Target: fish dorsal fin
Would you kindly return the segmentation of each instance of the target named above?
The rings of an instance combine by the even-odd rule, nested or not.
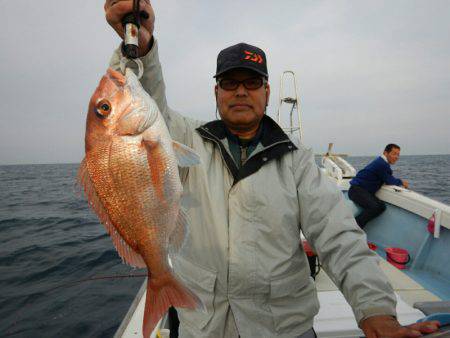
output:
[[[177,254],[182,247],[184,243],[188,233],[188,217],[184,209],[180,208],[176,224],[174,229],[170,235],[169,240],[169,250],[171,254]]]
[[[147,267],[141,255],[135,251],[128,245],[120,234],[116,229],[109,217],[108,214],[103,205],[95,190],[95,187],[89,175],[86,158],[81,163],[78,172],[78,178],[77,176],[78,183],[83,189],[90,206],[97,215],[100,221],[104,226],[107,232],[111,237],[113,243],[120,257],[129,265],[140,268]]]
[[[173,147],[178,163],[179,167],[188,167],[196,165],[200,163],[200,157],[190,148],[178,142],[174,141],[172,141]]]

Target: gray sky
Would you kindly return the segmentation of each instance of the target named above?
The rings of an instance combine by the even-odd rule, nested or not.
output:
[[[318,152],[325,152],[328,142],[334,142],[336,151],[357,155],[371,155],[379,153],[386,143],[394,142],[402,145],[402,154],[450,154],[450,1],[269,1],[153,0],[157,18],[155,35],[158,39],[170,106],[192,117],[208,120],[214,119],[213,78],[217,53],[229,45],[244,41],[257,45],[266,51],[272,88],[271,103],[267,112],[273,117],[278,107],[279,78],[283,70],[290,69],[297,73],[303,118],[304,143]],[[86,110],[90,97],[106,69],[110,55],[120,41],[104,19],[103,1],[83,0],[70,1],[58,0],[0,0],[0,129],[0,164],[27,163],[56,163],[79,162],[83,155]]]

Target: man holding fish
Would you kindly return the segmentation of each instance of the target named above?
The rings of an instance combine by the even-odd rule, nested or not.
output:
[[[355,317],[367,337],[414,337],[437,330],[437,322],[431,322],[402,327],[396,319],[394,292],[378,266],[376,257],[367,247],[366,239],[346,206],[343,195],[316,166],[313,153],[290,139],[274,121],[265,114],[270,92],[265,52],[257,47],[241,43],[222,50],[217,59],[215,94],[220,120],[205,123],[180,115],[168,106],[165,94],[165,87],[158,55],[158,43],[153,34],[155,16],[149,0],[142,0],[140,8],[148,14],[141,24],[139,39],[139,54],[144,66],[144,74],[139,82],[156,103],[165,121],[174,145],[174,152],[183,145],[193,149],[200,159],[200,164],[180,169],[180,175],[184,193],[193,201],[186,212],[190,230],[185,234],[184,244],[172,261],[176,275],[193,293],[183,304],[189,308],[179,308],[180,337],[287,337],[314,337],[313,319],[320,307],[305,253],[299,243],[301,230],[318,254],[327,273],[342,292],[354,311]],[[104,7],[108,23],[123,37],[122,17],[133,10],[133,0],[107,0]],[[112,57],[111,68],[118,69],[122,55],[120,47]],[[143,139],[151,151],[159,139],[149,142]],[[188,309],[198,303],[196,297],[200,299],[203,309]],[[110,72],[111,81],[119,82],[115,74]],[[110,108],[100,105],[96,111]],[[159,175],[152,172],[150,180]],[[163,196],[167,190],[158,192]],[[155,159],[149,156],[149,163]]]

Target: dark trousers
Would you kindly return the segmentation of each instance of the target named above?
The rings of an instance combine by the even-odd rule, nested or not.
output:
[[[385,211],[386,207],[385,203],[379,199],[373,194],[359,186],[355,186],[351,185],[348,194],[349,198],[364,210],[355,218],[358,225],[362,228],[370,221]]]

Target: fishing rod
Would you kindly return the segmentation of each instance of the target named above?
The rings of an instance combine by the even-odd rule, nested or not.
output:
[[[118,275],[96,276],[91,277],[71,282],[65,283],[47,290],[47,292],[57,290],[55,289],[64,288],[75,286],[82,283],[90,281],[103,280],[125,279],[126,278],[141,278],[148,277],[148,273],[141,274],[137,274],[129,273],[131,274]]]
[[[132,60],[137,66],[137,78],[140,79],[144,73],[143,64],[139,57],[139,31],[141,24],[141,19],[145,20],[149,19],[150,15],[145,11],[140,11],[140,0],[133,0],[133,8],[132,12],[126,14],[122,19],[122,23],[124,30],[123,53],[124,54],[120,61],[120,68],[123,74],[127,73],[126,72],[127,64]]]
[[[122,24],[124,28],[124,40],[123,51],[126,57],[130,59],[137,59],[139,55],[139,31],[141,24],[141,19],[145,20],[149,18],[149,13],[140,10],[140,0],[133,0],[133,10],[129,13],[124,16],[122,20]]]

